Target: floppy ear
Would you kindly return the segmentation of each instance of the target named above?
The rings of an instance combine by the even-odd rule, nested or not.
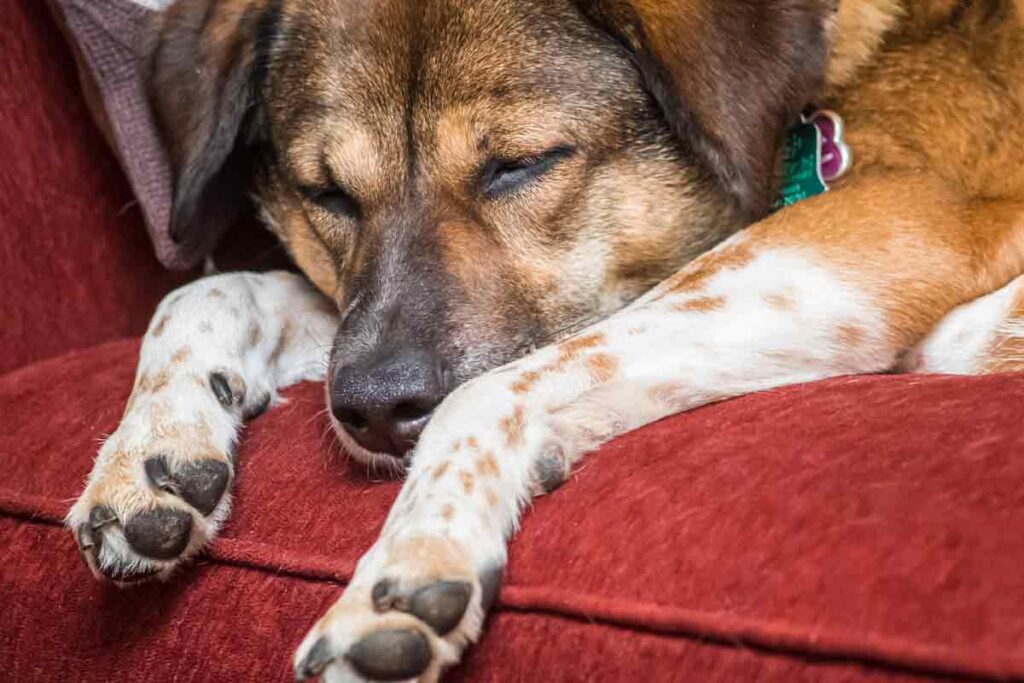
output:
[[[274,0],[179,0],[157,17],[151,34],[149,84],[150,96],[170,154],[174,177],[174,197],[170,220],[171,239],[193,251],[210,250],[246,204],[253,174],[253,150],[258,140],[256,95],[262,68],[261,44],[268,39],[268,27],[272,26]]]
[[[614,37],[630,52],[648,88],[674,130],[733,198],[741,214],[750,221],[762,217],[770,207],[775,157],[784,133],[823,85],[828,53],[828,25],[835,11],[836,0],[576,0],[578,6],[592,21]]]

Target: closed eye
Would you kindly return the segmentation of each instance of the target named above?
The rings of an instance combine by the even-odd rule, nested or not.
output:
[[[303,195],[310,201],[329,213],[358,220],[361,216],[361,208],[359,202],[344,188],[334,185],[328,186],[307,186],[300,188]]]
[[[495,158],[488,161],[481,172],[481,183],[483,194],[492,199],[511,193],[537,179],[562,161],[572,156],[575,152],[575,148],[567,145],[554,148],[541,154],[514,159]]]

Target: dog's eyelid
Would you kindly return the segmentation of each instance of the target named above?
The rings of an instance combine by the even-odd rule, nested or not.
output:
[[[560,162],[576,154],[576,147],[567,144],[554,147],[542,153],[515,158],[494,157],[486,162],[480,173],[482,190],[486,197],[495,198],[518,188],[530,181],[540,177]]]
[[[496,162],[500,168],[523,168],[549,161],[562,159],[570,156],[575,153],[576,149],[573,145],[566,144],[556,146],[542,152],[516,157],[495,157],[492,161]]]
[[[362,210],[359,200],[345,187],[335,183],[324,185],[300,185],[298,189],[307,200],[332,213],[344,215],[357,219],[361,217]]]

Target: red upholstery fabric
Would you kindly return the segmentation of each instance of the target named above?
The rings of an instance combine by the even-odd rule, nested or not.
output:
[[[162,272],[152,253],[136,206],[116,163],[95,127],[79,92],[75,65],[42,0],[0,0],[0,303],[0,372],[80,346],[142,332],[159,298],[176,279]]]
[[[879,377],[842,380],[751,396],[674,418],[618,440],[587,460],[568,486],[535,504],[513,546],[508,574],[485,637],[451,679],[469,681],[617,680],[788,681],[1024,680],[1024,463],[1020,422],[1024,377],[970,378]],[[101,437],[115,428],[131,385],[138,341],[103,341],[139,332],[171,280],[157,269],[126,187],[79,99],[71,60],[39,0],[0,0],[0,441],[0,681],[136,681],[289,680],[289,655],[308,627],[332,602],[382,522],[398,484],[370,482],[324,447],[320,388],[308,384],[289,391],[290,403],[253,422],[241,447],[234,516],[210,552],[170,583],[119,591],[91,580],[60,521],[83,482]]]
[[[1024,436],[1019,428],[1024,376],[980,378],[886,377],[843,379],[742,398],[670,419],[618,440],[587,460],[567,486],[536,503],[513,546],[508,574],[485,639],[453,677],[457,680],[908,680],[919,676],[1024,679]],[[322,400],[319,387],[307,384],[289,391],[290,402],[253,422],[242,444],[235,511],[224,534],[205,558],[170,583],[120,591],[95,583],[79,563],[71,536],[57,526],[89,468],[98,438],[114,429],[131,385],[137,341],[119,341],[29,366],[0,378],[0,404],[7,427],[0,438],[4,477],[0,482],[1,593],[6,603],[0,625],[0,670],[17,680],[287,680],[290,653],[312,621],[331,603],[381,524],[398,484],[366,482],[358,468],[331,458],[317,416]]]

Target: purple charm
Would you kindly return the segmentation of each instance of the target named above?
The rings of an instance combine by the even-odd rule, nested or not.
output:
[[[852,161],[852,155],[843,138],[844,132],[843,120],[837,113],[827,110],[817,110],[807,116],[807,120],[817,128],[821,134],[821,150],[819,167],[822,179],[827,183],[832,182],[842,177],[850,168]]]

